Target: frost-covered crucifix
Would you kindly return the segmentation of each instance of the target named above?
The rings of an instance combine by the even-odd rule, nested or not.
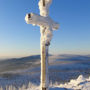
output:
[[[53,30],[55,30],[59,28],[59,24],[55,22],[50,18],[49,13],[49,7],[52,1],[53,0],[40,0],[38,6],[39,4],[40,14],[40,15],[34,13],[30,13],[26,15],[25,19],[28,25],[29,24],[36,25],[40,27],[41,37],[41,90],[48,90],[49,83],[48,70],[48,50],[50,43],[51,40],[53,35],[52,32],[53,34]]]

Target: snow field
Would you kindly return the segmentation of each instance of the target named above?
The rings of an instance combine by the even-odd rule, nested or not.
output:
[[[71,81],[64,84],[58,84],[57,82],[53,84],[51,82],[49,86],[50,88],[48,89],[53,90],[90,90],[90,76],[89,78],[85,78],[81,75],[76,79],[69,80]],[[29,84],[27,85],[28,86],[24,85],[20,87],[11,85],[9,86],[7,86],[3,88],[3,86],[0,87],[0,90],[40,90],[40,86],[38,85],[32,84],[34,83],[29,82]]]

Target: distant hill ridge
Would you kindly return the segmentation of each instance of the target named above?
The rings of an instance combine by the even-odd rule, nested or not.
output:
[[[51,55],[51,54],[48,56],[52,56],[61,57],[59,58],[63,57],[65,59],[77,59],[75,60],[82,59],[90,59],[90,55],[80,55],[68,54],[55,55]],[[40,59],[40,55],[31,55],[33,56],[29,56],[17,58],[3,59],[5,60],[1,59],[0,60],[0,61],[4,60],[3,61],[9,60],[7,61],[11,60],[15,61],[13,60],[23,60],[21,61],[27,60]]]

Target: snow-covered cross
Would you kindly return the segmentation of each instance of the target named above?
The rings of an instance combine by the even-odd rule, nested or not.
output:
[[[25,21],[26,21],[28,25],[29,24],[40,26],[41,38],[41,87],[42,89],[40,90],[48,90],[49,81],[48,76],[48,48],[50,44],[50,42],[52,38],[53,34],[53,30],[57,30],[59,28],[59,24],[55,22],[50,18],[49,13],[49,7],[52,1],[53,0],[40,0],[38,6],[39,4],[40,14],[40,15],[33,13],[26,14]]]

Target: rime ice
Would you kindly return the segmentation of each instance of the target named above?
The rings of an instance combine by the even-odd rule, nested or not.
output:
[[[50,17],[46,17],[38,15],[34,13],[30,13],[30,14],[27,14],[25,18],[25,20],[27,23],[28,24],[36,25],[44,28],[41,30],[44,30],[42,31],[46,33],[42,34],[45,36],[43,37],[47,45],[48,42],[49,44],[52,38],[52,30],[55,30],[59,28],[59,24],[53,21]],[[30,17],[28,16],[30,15]]]
[[[41,5],[43,4],[43,0],[40,0],[38,4],[39,6],[40,11],[40,15],[46,17],[49,15],[49,7],[52,2],[52,0],[45,0],[45,6]]]
[[[30,13],[30,14],[26,14],[25,20],[27,24],[34,24],[38,26],[47,27],[51,27],[52,30],[55,30],[59,28],[59,24],[58,23],[53,21],[50,17],[44,17],[34,13]],[[31,16],[29,19],[29,15]]]
[[[53,30],[55,30],[59,28],[59,24],[53,21],[49,16],[49,7],[52,1],[53,0],[40,0],[38,4],[39,6],[40,11],[40,15],[34,13],[30,13],[26,15],[25,20],[27,23],[28,24],[36,25],[40,27],[41,39],[41,85],[42,89],[40,90],[43,90],[43,88],[46,90],[48,90],[49,83],[48,70],[48,50],[50,43],[51,40],[53,35]]]

